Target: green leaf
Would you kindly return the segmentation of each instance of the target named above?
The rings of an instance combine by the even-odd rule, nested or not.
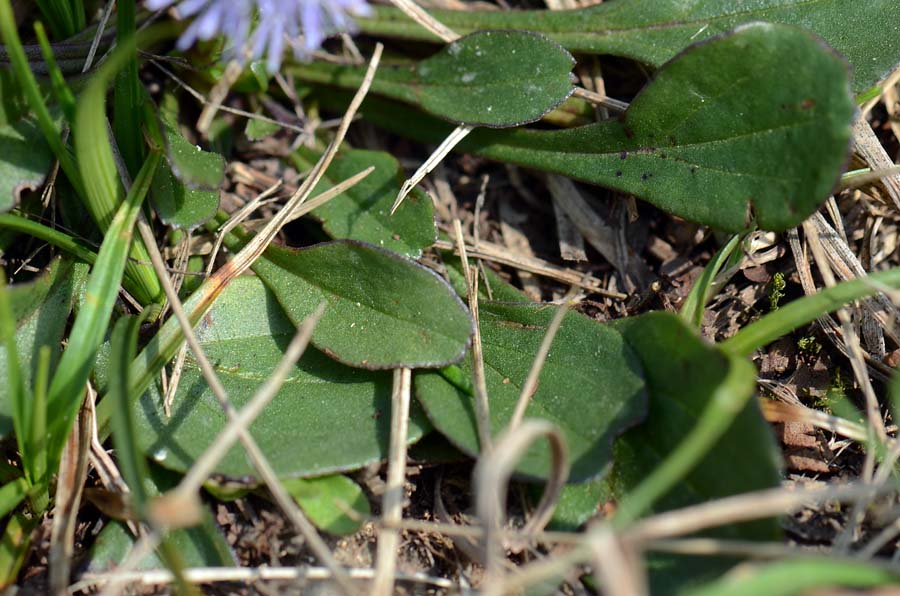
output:
[[[570,72],[576,61],[567,51],[544,36],[522,31],[483,31],[456,40],[441,51],[417,65],[411,84],[423,108],[429,113],[454,122],[480,126],[499,127],[516,126],[538,120],[565,100],[574,91]]]
[[[217,191],[224,180],[225,159],[217,153],[205,151],[190,142],[182,136],[172,115],[164,109],[162,112],[167,156],[171,171],[187,188],[197,190]]]
[[[836,185],[848,152],[855,109],[844,62],[814,37],[793,27],[757,23],[692,47],[662,67],[621,118],[566,130],[477,130],[457,146],[459,150],[567,176],[633,194],[676,216],[736,233],[754,225],[777,232],[796,225],[816,209]],[[450,128],[420,115],[413,125],[407,108],[400,119],[398,111],[372,101],[363,111],[369,120],[390,130],[427,142],[438,142],[448,134]]]
[[[354,533],[370,515],[369,502],[360,486],[342,474],[308,479],[288,479],[283,482],[285,488],[296,501],[314,524],[322,530],[334,535],[346,535]],[[348,515],[348,512],[353,512],[355,516]]]
[[[313,194],[318,194],[371,166],[376,167],[373,172],[345,193],[315,210],[310,214],[322,221],[325,231],[333,238],[364,241],[412,258],[419,258],[423,249],[433,245],[436,236],[432,200],[420,189],[415,189],[392,216],[390,210],[405,178],[399,163],[389,152],[352,150],[343,154],[332,162]],[[302,157],[295,154],[295,163],[307,170],[319,157],[311,152],[302,150]]]
[[[900,39],[897,35],[896,23],[900,21],[900,4],[892,0],[749,0],[737,3],[730,0],[714,0],[686,3],[681,0],[608,0],[600,5],[580,10],[554,11],[463,11],[429,10],[430,14],[461,35],[480,29],[523,29],[542,33],[576,53],[612,54],[638,60],[655,67],[665,63],[690,44],[708,39],[750,21],[764,21],[798,26],[815,32],[849,60],[854,74],[853,90],[859,92],[869,88],[893,70],[900,60]],[[395,9],[376,7],[373,18],[357,20],[363,32],[433,40],[434,36]]]
[[[112,419],[113,441],[120,471],[124,480],[129,488],[132,507],[143,518],[148,495],[143,483],[148,474],[146,462],[138,446],[133,412],[128,394],[129,382],[129,366],[135,355],[139,329],[142,319],[136,316],[123,316],[116,322],[110,337],[110,369],[109,392],[106,398],[116,402]]]
[[[164,166],[158,169],[153,181],[151,191],[151,200],[154,208],[162,221],[168,225],[189,230],[193,230],[215,216],[219,205],[219,192],[206,190],[192,190],[175,177],[169,167]]]
[[[36,190],[41,186],[54,159],[54,155],[47,144],[40,128],[31,120],[27,119],[18,122],[0,125],[0,212],[8,211],[18,203],[21,193],[25,190]]]
[[[200,525],[190,528],[169,531],[166,539],[169,549],[176,551],[183,567],[230,567],[238,564],[225,537],[208,509],[204,509]],[[111,521],[100,532],[90,550],[88,558],[87,571],[93,573],[102,573],[109,572],[120,566],[137,541],[123,522]],[[155,467],[150,467],[150,474],[145,477],[144,486],[150,496],[157,496],[177,485],[177,477],[173,474]],[[136,566],[136,570],[161,569],[167,566],[156,552],[150,552]]]
[[[551,420],[565,436],[572,462],[570,481],[582,481],[601,475],[611,463],[613,438],[641,419],[645,412],[647,399],[640,364],[617,330],[571,311],[566,316],[541,373],[539,385],[524,416]],[[479,306],[487,391],[489,398],[492,429],[495,435],[508,423],[536,353],[556,308],[541,304],[505,304],[484,302]],[[467,388],[454,385],[440,372],[415,375],[416,395],[436,429],[463,451],[473,455],[479,452],[473,397]],[[549,449],[542,443],[528,452],[517,469],[522,474],[532,477],[545,477],[551,463]],[[463,368],[467,378],[472,378],[470,357]]]
[[[423,368],[440,367],[461,360],[468,346],[473,324],[469,313],[449,286],[432,271],[395,253],[353,241],[335,241],[297,250],[271,246],[251,267],[273,292],[291,320],[297,325],[314,311],[323,300],[328,306],[313,335],[312,343],[332,357],[349,365],[374,369],[384,369],[400,367]]]
[[[776,446],[770,429],[750,397],[755,390],[756,371],[747,360],[728,355],[700,338],[682,318],[672,313],[659,312],[616,321],[611,324],[621,332],[642,363],[650,399],[648,417],[644,423],[621,436],[615,443],[615,465],[609,479],[611,495],[624,505],[632,493],[682,442],[717,395],[724,393],[748,400],[728,429],[685,476],[649,508],[655,512],[670,510],[747,492],[777,487],[781,479]],[[654,554],[647,560],[653,594],[678,594],[683,587],[719,576],[738,561],[734,559],[718,557],[694,557]],[[705,535],[740,540],[781,540],[778,520],[764,519],[752,523],[734,524],[709,531]]]
[[[601,513],[601,508],[610,498],[609,483],[605,477],[587,482],[574,484],[568,484],[563,487],[547,529],[552,530],[575,532],[584,524],[593,517]],[[528,492],[534,504],[538,503],[541,496],[542,487],[535,486]]]
[[[49,434],[49,468],[54,469],[83,398],[84,388],[94,364],[94,358],[106,334],[128,258],[136,220],[160,157],[159,153],[151,153],[138,175],[124,202],[118,210],[109,227],[88,280],[84,296],[84,302],[72,326],[68,344],[51,383],[48,396],[48,410],[55,414],[48,420]],[[89,168],[89,163],[81,163],[85,168]]]
[[[348,368],[309,348],[276,397],[249,429],[280,477],[314,476],[354,469],[383,458],[387,453],[389,437],[391,374]],[[272,293],[255,277],[239,277],[225,289],[197,329],[198,339],[213,364],[235,408],[243,407],[274,369],[297,328],[285,315]],[[141,398],[136,408],[137,437],[144,452],[167,468],[183,472],[214,441],[226,424],[225,414],[204,381],[195,362],[188,357],[174,402],[172,418],[167,418],[162,409],[160,393],[154,387]],[[235,446],[217,466],[216,472],[231,477],[253,476],[255,472],[240,446]],[[423,426],[413,417],[410,427],[410,441],[422,436]]]
[[[430,114],[455,123],[496,128],[516,126],[539,120],[567,99],[574,90],[570,73],[575,62],[571,54],[554,42],[541,35],[523,31],[483,31],[454,41],[436,54],[416,65],[381,69],[372,84],[372,91],[394,97],[419,106]],[[294,67],[304,81],[325,83],[357,88],[365,69],[313,63]]]
[[[281,126],[275,123],[257,118],[251,118],[247,120],[245,128],[245,134],[250,141],[257,141],[263,139],[273,134],[281,129]]]
[[[684,596],[755,596],[759,594],[770,596],[790,596],[815,593],[817,588],[841,588],[860,589],[892,585],[896,587],[900,578],[896,570],[867,561],[841,559],[834,557],[814,557],[810,556],[792,560],[778,561],[752,569],[745,569],[743,573],[728,577],[711,584],[686,592]]]
[[[25,478],[18,478],[3,485],[0,489],[0,518],[4,518],[22,502],[28,494],[29,485]]]
[[[59,352],[60,344],[76,290],[83,283],[87,270],[87,265],[55,260],[45,273],[33,282],[11,286],[9,290],[13,315],[16,321],[16,334],[15,339],[18,350],[18,360],[25,387],[31,387],[39,349],[43,346],[50,346],[53,351],[54,359]],[[7,435],[12,429],[10,394],[5,346],[0,345],[0,435]]]
[[[706,342],[682,319],[673,313],[657,312],[611,322],[612,326],[622,333],[642,363],[649,395],[649,414],[645,422],[626,433],[616,442],[613,480],[619,497],[642,481],[681,441],[697,420],[724,381],[732,384],[724,388],[733,393],[749,395],[755,391],[755,372],[746,360],[726,355],[715,346]],[[679,486],[660,501],[654,510],[661,511],[703,502],[716,498],[777,486],[780,478],[777,452],[769,426],[763,419],[755,402],[750,400],[727,433]],[[777,534],[777,523],[768,520],[755,524],[765,539]],[[735,366],[748,368],[748,374],[729,375],[729,370]],[[734,469],[740,469],[742,474],[733,474]]]

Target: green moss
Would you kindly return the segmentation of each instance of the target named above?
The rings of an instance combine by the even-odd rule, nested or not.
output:
[[[784,291],[786,287],[786,282],[783,273],[779,272],[774,274],[771,284],[769,293],[770,309],[772,311],[778,310],[780,300],[785,296]]]

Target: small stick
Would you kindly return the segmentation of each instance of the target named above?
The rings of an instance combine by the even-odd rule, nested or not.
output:
[[[386,488],[382,498],[383,520],[388,524],[395,524],[400,522],[402,518],[404,497],[411,385],[411,369],[402,368],[394,370],[394,383],[392,397],[391,435]],[[376,574],[371,593],[376,596],[390,596],[394,591],[395,574],[400,535],[398,530],[387,524],[379,530],[378,535]]]
[[[468,304],[475,324],[475,331],[472,342],[472,353],[476,418],[476,424],[482,453],[490,452],[492,445],[490,410],[485,379],[480,320],[478,307],[477,278],[470,269],[460,221],[456,219],[454,223],[455,234],[463,271],[466,283]]]
[[[184,579],[192,583],[242,582],[249,584],[260,581],[289,581],[293,580],[324,581],[333,579],[331,571],[324,567],[260,567],[256,568],[238,567],[212,567],[208,568],[189,568],[184,570]],[[84,573],[78,582],[69,587],[68,593],[73,594],[114,581],[147,586],[167,584],[174,582],[173,573],[166,569],[154,569],[143,571],[115,571],[108,573]],[[395,578],[401,581],[428,584],[446,590],[454,588],[453,582],[448,579],[430,576],[423,573],[397,573]],[[346,570],[352,579],[368,580],[374,578],[374,570],[366,568],[356,568]]]
[[[433,17],[412,0],[391,0],[392,3],[411,19],[436,36],[448,43],[458,40],[460,36],[442,23]]]
[[[539,376],[548,355],[554,339],[575,296],[576,288],[571,288],[557,309],[543,338],[527,377],[523,385],[513,414],[507,426],[508,432],[512,432],[521,424],[528,406],[537,389]]]
[[[393,215],[404,199],[418,184],[427,175],[436,168],[446,155],[475,128],[467,125],[460,125],[452,131],[429,157],[416,171],[410,178],[403,183],[396,199],[390,210],[390,214]]]

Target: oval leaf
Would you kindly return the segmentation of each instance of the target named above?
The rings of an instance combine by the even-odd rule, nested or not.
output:
[[[454,122],[489,127],[511,127],[538,120],[565,100],[573,91],[571,71],[576,61],[565,49],[541,35],[520,31],[483,31],[456,40],[437,54],[419,64],[416,70],[418,91],[422,107],[430,113]]]
[[[284,480],[283,485],[317,527],[324,531],[334,535],[346,535],[354,533],[371,514],[369,503],[361,487],[348,477],[341,475],[332,475],[317,478],[305,479],[301,478]]]
[[[848,155],[855,107],[849,88],[847,67],[842,59],[811,34],[790,26],[756,23],[692,47],[662,67],[621,118],[565,130],[476,130],[458,145],[459,150],[575,178],[636,195],[672,214],[726,231],[739,232],[753,225],[778,232],[797,225],[815,210],[835,187]],[[363,110],[367,119],[394,132],[425,142],[440,142],[452,130],[448,126],[420,114],[411,125],[409,112],[370,98]]]
[[[391,374],[347,368],[310,347],[272,402],[249,429],[272,466],[281,477],[315,476],[357,468],[385,457],[389,439]],[[197,330],[198,339],[212,362],[233,404],[238,408],[247,403],[276,366],[297,328],[286,316],[272,294],[256,277],[240,277],[231,283],[204,318]],[[214,440],[226,425],[226,417],[192,359],[188,358],[175,398],[171,419],[165,416],[161,405],[162,399],[155,386],[141,398],[135,412],[140,448],[160,464],[183,473]],[[216,472],[231,477],[251,476],[255,473],[241,447],[237,444],[217,466]],[[425,431],[414,415],[410,422],[410,440],[418,439]]]
[[[566,438],[572,462],[570,481],[583,481],[603,473],[611,463],[613,438],[642,419],[646,408],[646,397],[640,363],[617,331],[571,311],[566,316],[541,373],[539,384],[525,415],[549,420],[558,426]],[[541,304],[503,304],[486,302],[480,305],[481,331],[492,429],[495,434],[505,427],[512,415],[522,387],[555,309]],[[479,452],[473,397],[469,388],[451,383],[442,372],[415,375],[416,395],[436,429],[462,450],[473,455]],[[550,450],[542,443],[529,451],[518,468],[518,472],[531,477],[545,477],[550,465]],[[471,367],[468,359],[463,368],[467,378],[471,378]]]
[[[473,324],[468,311],[447,283],[432,271],[402,256],[362,243],[350,241],[335,241],[297,250],[271,246],[251,267],[272,290],[290,319],[298,325],[325,300],[328,306],[313,335],[313,344],[334,358],[352,366],[374,369],[405,368],[436,368],[461,360],[469,343]]]

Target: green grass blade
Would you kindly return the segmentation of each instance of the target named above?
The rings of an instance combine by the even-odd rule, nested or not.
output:
[[[22,216],[11,214],[0,214],[0,229],[6,229],[21,232],[50,244],[87,263],[92,264],[96,261],[97,255],[90,246],[64,233]]]
[[[70,125],[74,123],[76,102],[73,93],[67,84],[61,71],[58,66],[50,43],[42,24],[39,21],[34,27],[50,77],[51,87],[54,97],[60,105],[67,120]]]
[[[135,175],[142,161],[142,141],[140,121],[142,96],[138,76],[138,66],[136,51],[131,53],[116,77],[113,104],[113,131],[123,159],[131,175]],[[135,34],[135,0],[117,0],[117,46],[127,46]]]
[[[144,481],[148,474],[146,462],[136,443],[136,431],[129,398],[129,389],[130,365],[135,356],[138,333],[142,319],[139,317],[127,316],[119,319],[114,328],[110,339],[111,351],[109,390],[107,399],[113,402],[114,407],[112,419],[113,439],[120,471],[129,488],[134,510],[143,518],[147,497]]]
[[[69,337],[69,344],[61,359],[51,384],[48,399],[48,406],[55,414],[49,424],[50,446],[50,469],[56,463],[81,402],[85,385],[94,362],[95,355],[105,335],[125,267],[137,217],[161,157],[158,152],[150,155],[141,170],[124,204],[116,215],[106,235],[86,288],[84,304],[75,321]]]
[[[701,326],[705,307],[711,298],[712,284],[721,269],[729,260],[740,245],[743,235],[739,234],[733,236],[726,245],[721,248],[710,262],[704,269],[701,275],[696,281],[682,307],[680,314],[689,324],[699,329]]]
[[[31,544],[32,531],[42,522],[42,516],[29,514],[19,511],[11,517],[0,539],[0,589],[4,589],[14,583],[21,569]]]
[[[72,36],[78,31],[74,16],[70,4],[65,0],[37,0],[36,4],[47,21],[55,38],[60,39],[64,39]]]
[[[900,267],[886,271],[872,274],[865,278],[848,281],[820,291],[814,295],[804,297],[785,305],[743,328],[735,335],[719,344],[722,349],[729,353],[745,357],[751,355],[754,351],[812,321],[821,316],[836,310],[852,301],[873,295],[886,286],[895,289],[900,288]]]
[[[7,357],[7,378],[13,423],[17,443],[25,468],[29,469],[30,452],[28,442],[31,424],[32,412],[32,401],[25,386],[21,372],[16,341],[16,322],[13,315],[9,292],[6,283],[6,272],[0,268],[0,339],[5,345]]]
[[[19,478],[0,487],[0,518],[4,517],[8,514],[24,500],[28,493],[29,485],[27,481],[23,478]]]
[[[119,179],[112,148],[107,131],[106,106],[106,93],[108,84],[133,55],[136,50],[135,39],[131,37],[115,51],[111,57],[100,67],[81,96],[77,108],[74,141],[78,165],[84,184],[86,203],[94,219],[103,230],[109,230],[113,215],[122,201],[124,189]],[[134,261],[127,264],[129,274],[140,286],[142,291],[136,297],[143,305],[161,300],[163,295],[160,283],[149,263],[150,259],[146,248],[141,240],[137,238],[131,254]]]
[[[49,386],[52,350],[49,346],[45,345],[40,348],[37,368],[35,373],[33,410],[28,440],[31,457],[31,461],[26,463],[30,464],[31,468],[30,476],[34,483],[44,485],[48,459],[47,454],[47,395]]]

